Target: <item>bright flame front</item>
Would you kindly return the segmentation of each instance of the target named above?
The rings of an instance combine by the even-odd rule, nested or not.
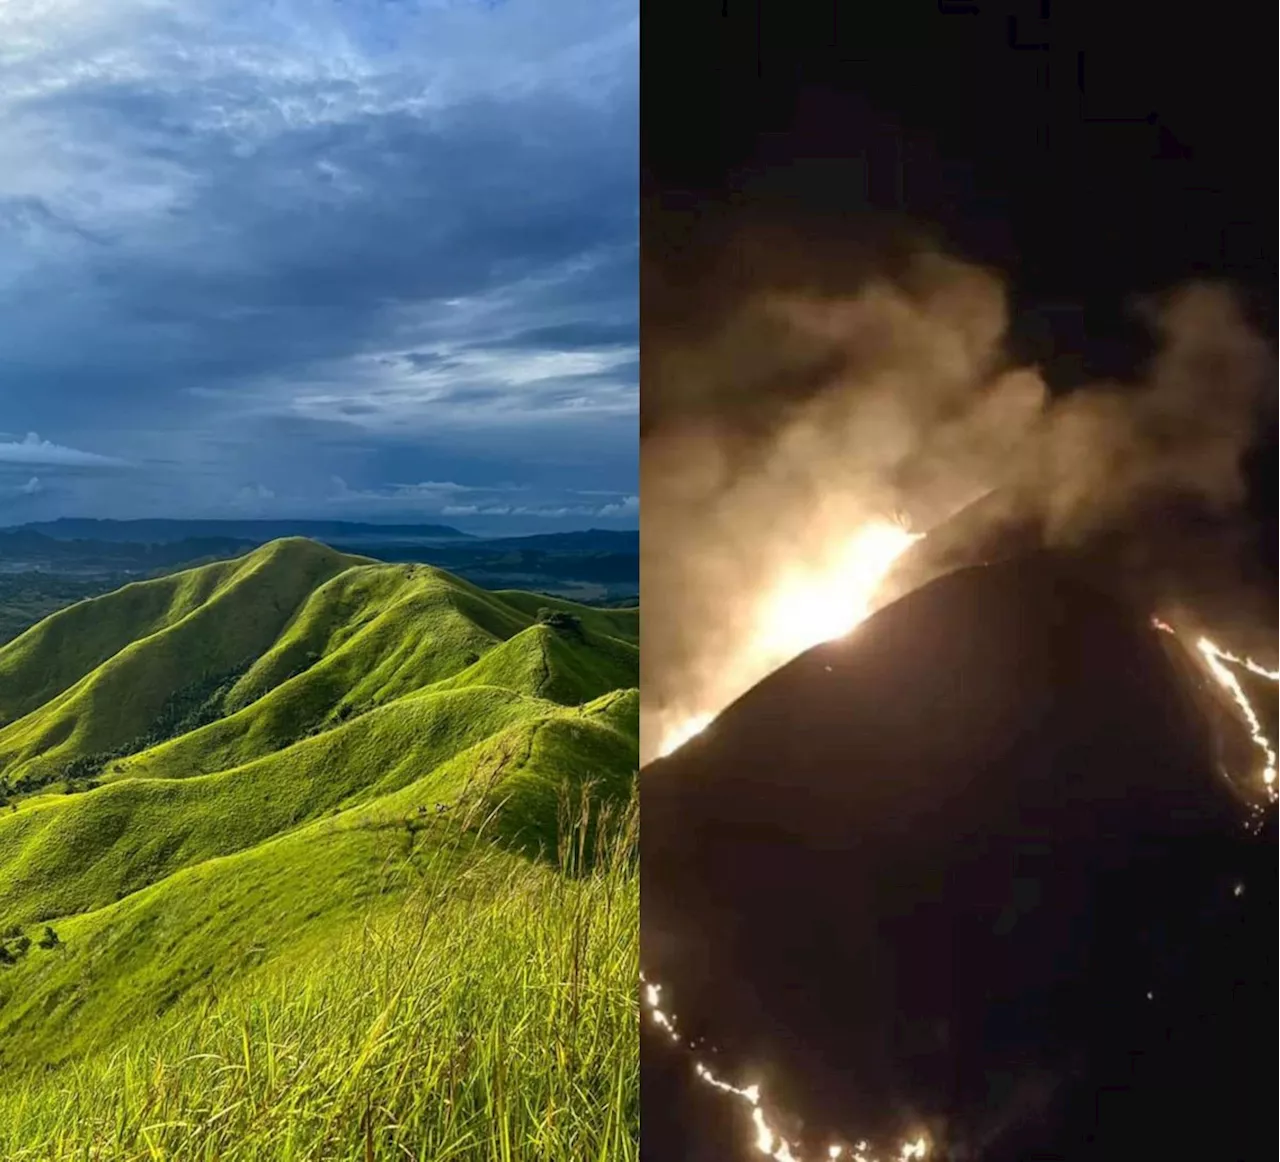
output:
[[[1280,680],[1280,674],[1267,670],[1250,659],[1238,657],[1221,649],[1208,639],[1201,636],[1196,645],[1216,679],[1231,696],[1244,717],[1254,744],[1262,753],[1264,761],[1262,776],[1267,795],[1274,802],[1277,797],[1277,755],[1274,747],[1263,731],[1259,718],[1236,675],[1227,667],[1228,662],[1274,682]]]
[[[752,619],[753,626],[732,669],[747,680],[740,691],[727,693],[720,705],[683,716],[664,732],[657,754],[664,758],[702,732],[733,697],[813,646],[847,635],[870,614],[875,596],[897,560],[922,536],[893,521],[878,518],[863,525],[822,560],[794,565],[766,590]]]
[[[1237,655],[1223,649],[1202,635],[1196,642],[1196,647],[1216,681],[1230,696],[1243,716],[1253,742],[1263,757],[1262,781],[1268,798],[1274,804],[1277,800],[1277,753],[1275,747],[1265,734],[1258,715],[1238,678],[1228,666],[1234,666],[1274,683],[1280,683],[1280,672],[1269,670],[1250,658]],[[1173,637],[1178,636],[1174,628],[1162,619],[1152,616],[1151,623],[1154,628]]]
[[[749,1108],[754,1137],[752,1143],[756,1152],[776,1162],[805,1162],[794,1144],[787,1141],[768,1116],[758,1083],[741,1088],[723,1080],[701,1061],[694,1063],[694,1074],[706,1085],[739,1100]],[[689,1048],[678,1030],[674,1015],[662,1007],[662,985],[650,981],[641,973],[643,1003],[652,1021],[675,1043]],[[824,1153],[828,1159],[849,1159],[853,1162],[878,1162],[866,1141],[860,1141],[852,1146],[832,1142]],[[925,1137],[900,1143],[896,1156],[899,1162],[926,1158],[928,1150]]]
[[[697,714],[683,720],[668,732],[660,744],[658,753],[659,757],[665,757],[678,749],[704,730],[715,719],[713,714]]]
[[[784,576],[776,588],[765,596],[761,606],[752,651],[768,659],[775,668],[817,644],[845,636],[868,616],[874,596],[894,564],[908,548],[922,537],[891,521],[874,521],[864,526],[817,568],[798,568]]]

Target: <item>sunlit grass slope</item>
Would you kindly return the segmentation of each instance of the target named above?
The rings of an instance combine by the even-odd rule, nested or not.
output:
[[[345,887],[363,889],[368,897],[302,922],[303,899],[288,914],[297,924],[287,934],[297,954],[277,968],[257,968],[260,947],[235,930],[240,913],[209,921],[201,933],[231,940],[243,963],[237,975],[200,1001],[152,1016],[157,989],[115,988],[111,997],[144,1028],[115,1041],[113,1051],[86,1055],[48,1074],[11,1068],[12,1080],[0,1088],[0,1156],[16,1160],[78,1159],[323,1160],[636,1159],[639,1116],[636,1007],[638,895],[630,828],[612,830],[609,848],[586,876],[572,876],[480,841],[430,843],[413,870],[366,878],[375,847],[351,850],[333,876]],[[128,979],[129,949],[101,934],[93,951],[103,980]],[[158,935],[182,928],[191,913],[169,917],[164,900],[141,902]],[[203,954],[195,937],[170,943],[184,973],[197,974]],[[217,876],[205,909],[218,918],[231,880]],[[400,876],[397,891],[377,895]]]
[[[316,586],[358,561],[300,538],[274,542],[244,557],[129,586],[117,592],[77,604],[41,622],[0,650],[0,713],[7,724],[0,730],[0,771],[19,779],[29,765],[45,771],[55,764],[116,747],[138,736],[156,719],[168,698],[198,675],[230,671],[268,649]]]
[[[0,1158],[633,1158],[637,1093],[634,999],[637,892],[630,831],[616,821],[633,793],[638,731],[636,612],[588,610],[534,595],[484,592],[430,567],[373,564],[297,540],[72,606],[0,650],[0,771],[12,801],[0,814]],[[565,874],[566,809],[582,841],[608,857]]]

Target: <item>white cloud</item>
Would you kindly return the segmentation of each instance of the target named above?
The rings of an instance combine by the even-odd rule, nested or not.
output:
[[[236,504],[241,507],[255,507],[275,499],[276,495],[275,491],[259,483],[242,487],[236,494]]]
[[[621,516],[639,513],[639,496],[626,496],[622,501],[603,506],[597,513],[601,516]]]
[[[30,431],[22,441],[0,442],[0,463],[40,465],[56,465],[80,467],[125,467],[127,462],[114,457],[101,455],[59,445],[41,439],[37,433]]]
[[[441,509],[441,516],[513,516],[549,519],[559,519],[567,517],[615,517],[625,515],[632,510],[628,506],[615,504],[600,506],[573,504],[521,505],[516,506],[500,505],[451,505]]]
[[[393,432],[411,429],[553,422],[564,415],[628,418],[636,414],[638,388],[634,378],[638,350],[634,347],[571,351],[486,350],[481,339],[475,346],[441,355],[440,365],[417,369],[407,356],[364,357],[333,366],[302,387],[295,382],[262,386],[254,407],[267,415],[281,412],[313,420],[344,422],[374,432]]]

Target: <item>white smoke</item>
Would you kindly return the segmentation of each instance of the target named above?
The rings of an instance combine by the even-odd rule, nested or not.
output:
[[[1055,399],[1036,368],[1015,366],[1006,350],[1008,315],[1004,286],[993,273],[930,250],[921,250],[888,274],[869,275],[855,292],[836,296],[786,289],[744,293],[710,326],[693,333],[673,328],[644,340],[642,468],[642,581],[644,605],[642,759],[651,758],[662,734],[687,715],[718,711],[778,664],[745,650],[762,596],[800,562],[819,562],[868,519],[901,516],[916,530],[928,530],[994,489],[1003,499],[984,518],[1030,521],[1048,543],[1085,545],[1127,528],[1130,548],[1154,541],[1147,515],[1177,497],[1225,513],[1244,495],[1239,464],[1273,375],[1273,352],[1250,328],[1233,293],[1222,285],[1190,284],[1144,307],[1161,345],[1139,384],[1101,383]]]

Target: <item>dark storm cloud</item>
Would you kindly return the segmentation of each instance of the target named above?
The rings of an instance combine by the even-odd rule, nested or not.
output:
[[[625,241],[633,226],[630,168],[606,140],[591,141],[594,115],[555,99],[521,106],[531,121],[564,126],[575,147],[529,139],[496,104],[455,111],[439,126],[400,114],[365,117],[354,123],[297,130],[260,147],[250,157],[235,157],[230,143],[191,142],[190,166],[203,174],[199,190],[157,226],[166,243],[165,252],[141,254],[121,243],[88,257],[89,298],[103,309],[97,337],[115,336],[115,371],[131,373],[112,396],[201,384],[209,377],[250,376],[342,357],[383,341],[390,309],[493,292],[605,246]],[[311,175],[322,162],[341,167],[360,188],[332,197]],[[81,369],[65,350],[38,349],[30,354],[52,374]],[[625,300],[629,287],[621,276],[608,297]],[[542,191],[530,199],[526,182]]]
[[[420,440],[416,478],[437,476],[431,461],[454,428],[488,427],[490,450],[517,477],[531,437],[565,408],[572,423],[611,426],[636,412],[636,55],[633,5],[522,2],[492,12],[467,4],[440,10],[356,4],[342,14],[299,1],[269,15],[251,7],[208,16],[196,3],[164,16],[125,3],[110,15],[85,9],[75,30],[44,8],[16,9],[25,48],[13,52],[0,150],[0,380],[7,388],[1,425],[50,433],[53,442],[140,463],[131,484],[98,490],[102,511],[179,503],[217,508],[219,497],[321,506],[329,499],[301,482],[340,473],[372,491],[397,485],[380,450]],[[561,482],[634,491],[634,454],[584,480]],[[162,464],[179,460],[200,480],[199,498]],[[338,426],[340,450],[316,441],[305,425]]]

